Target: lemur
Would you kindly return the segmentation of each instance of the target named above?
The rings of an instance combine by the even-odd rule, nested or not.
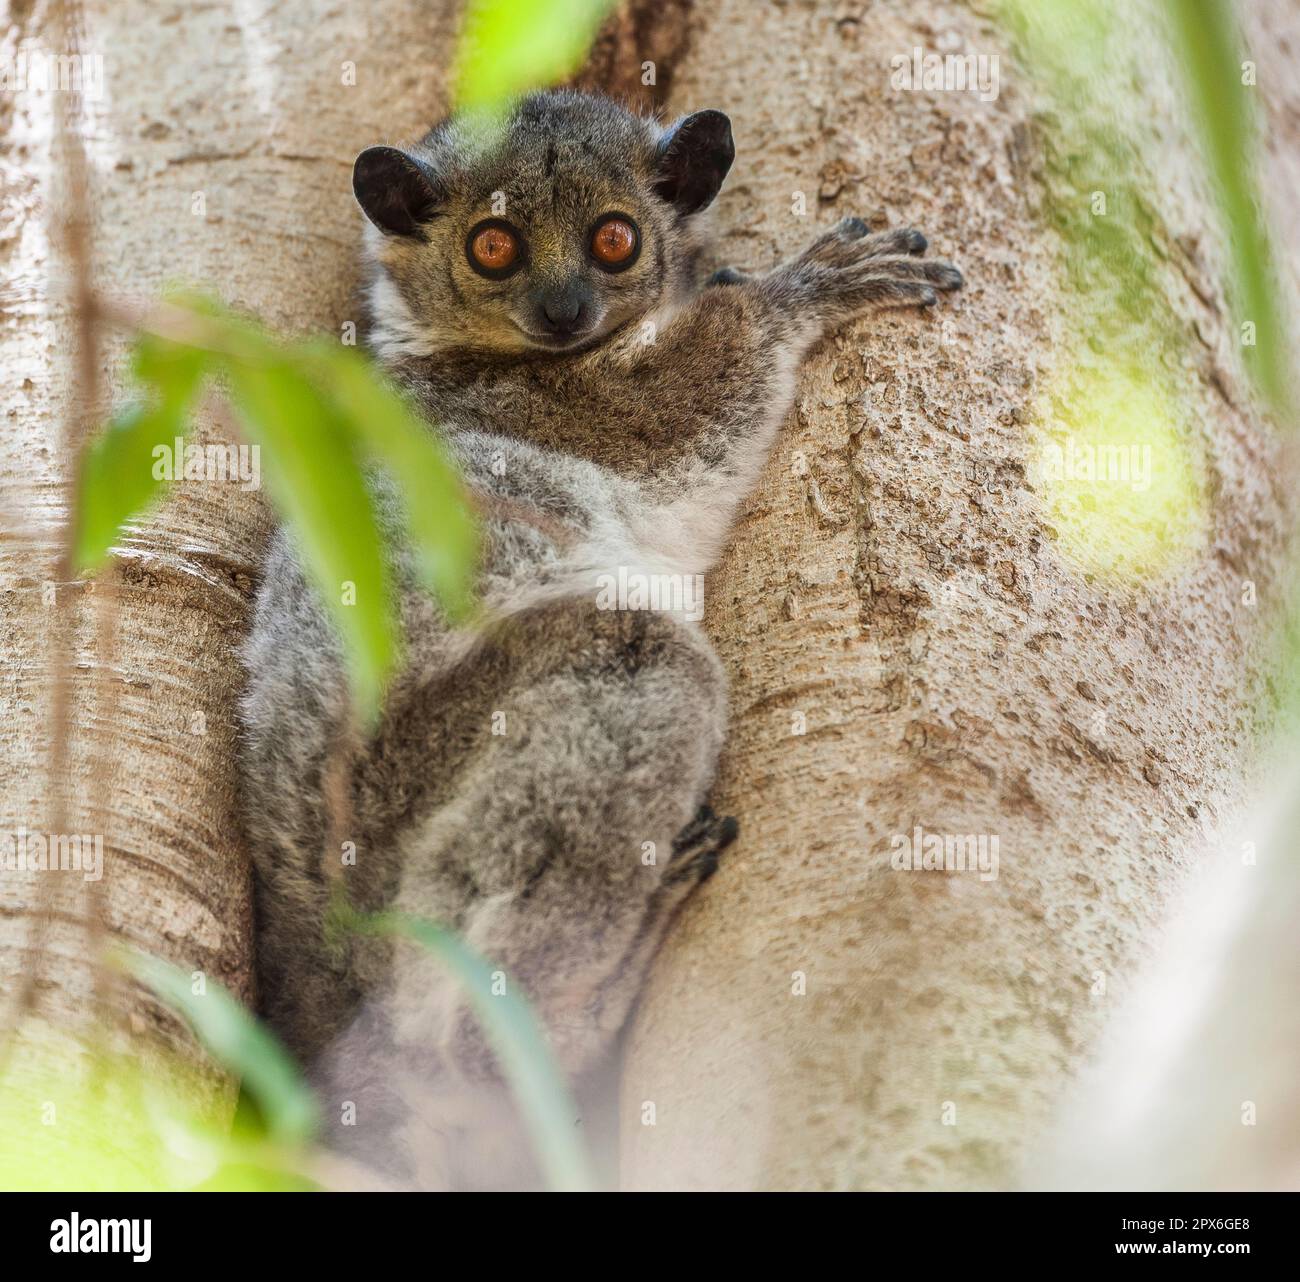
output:
[[[405,659],[376,732],[349,752],[343,771],[358,854],[344,879],[354,904],[417,914],[451,927],[528,995],[562,1069],[576,1079],[607,1056],[675,910],[714,869],[738,826],[706,805],[727,725],[726,677],[700,626],[680,610],[603,609],[596,586],[604,575],[700,576],[715,564],[793,401],[796,370],[813,343],[876,303],[930,306],[963,281],[951,263],[923,258],[927,238],[910,228],[871,233],[860,218],[844,218],[792,259],[753,276],[726,267],[702,281],[709,211],[735,156],[729,118],[704,109],[666,126],[598,96],[553,90],[523,97],[495,127],[452,115],[412,147],[370,146],[354,162],[353,192],[366,218],[370,351],[444,440],[481,509],[483,549],[476,589],[491,625],[470,642],[421,588],[391,492],[374,482],[391,525]],[[284,530],[271,542],[244,656],[250,678],[242,701],[244,797],[256,873],[259,976],[266,1017],[314,1073],[330,1110],[353,1101],[356,1126],[331,1138],[406,1180],[415,1178],[413,1109],[439,1138],[463,1123],[470,1094],[502,1090],[498,1069],[464,995],[431,957],[382,937],[327,938],[331,878],[323,873],[330,754],[350,719],[340,644]],[[515,1176],[466,1173],[448,1158],[432,1182],[489,1184]]]

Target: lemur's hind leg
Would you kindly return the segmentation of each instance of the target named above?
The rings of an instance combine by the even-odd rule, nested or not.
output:
[[[617,972],[608,979],[602,991],[602,1000],[620,1008],[627,1008],[641,987],[646,970],[682,906],[695,888],[716,873],[722,852],[734,842],[739,832],[739,824],[733,816],[718,817],[708,805],[704,805],[673,841],[671,854],[657,890],[651,912],[647,914],[637,938]]]
[[[441,687],[421,693],[419,724],[464,741],[453,785],[419,803],[407,829],[397,909],[445,922],[529,998],[563,1067],[578,1072],[597,1060],[621,1027],[652,946],[674,911],[717,860],[704,849],[732,831],[701,828],[692,850],[676,848],[674,838],[693,824],[713,778],[725,728],[725,675],[702,633],[663,611],[603,610],[593,601],[574,598],[552,603],[509,619],[454,676],[458,700],[454,719],[440,722],[434,708],[451,702]],[[487,1079],[499,1068],[471,1003],[453,986],[432,986],[426,957],[400,949],[392,962],[398,1040],[416,1050],[434,1046],[465,1080]]]
[[[687,879],[693,883],[708,879],[717,869],[721,852],[734,842],[739,832],[739,822],[732,816],[718,817],[708,804],[702,806],[693,820],[674,839],[672,857],[664,878],[665,884]]]

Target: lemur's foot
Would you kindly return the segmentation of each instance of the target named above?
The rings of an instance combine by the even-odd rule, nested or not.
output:
[[[949,261],[920,259],[929,242],[918,229],[904,228],[869,234],[862,219],[848,216],[813,242],[797,262],[803,270],[827,276],[826,285],[832,290],[845,292],[863,304],[880,303],[935,305],[939,293],[959,289],[963,283],[962,273]]]
[[[689,878],[695,881],[704,881],[716,871],[721,852],[735,841],[739,831],[738,821],[732,816],[718,817],[709,805],[703,805],[693,819],[673,841],[671,860],[664,881],[678,881]]]
[[[706,286],[726,286],[744,283],[751,278],[734,267],[727,266],[718,269],[707,279]]]

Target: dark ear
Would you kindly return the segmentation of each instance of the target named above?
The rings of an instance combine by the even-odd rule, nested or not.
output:
[[[691,214],[708,206],[717,194],[734,158],[734,146],[729,118],[719,110],[705,110],[687,116],[676,124],[659,145],[655,189],[682,214]]]
[[[356,199],[369,220],[383,232],[401,236],[419,236],[422,224],[430,218],[441,202],[441,195],[430,172],[416,160],[398,149],[386,146],[372,146],[363,151],[354,162],[353,188]]]

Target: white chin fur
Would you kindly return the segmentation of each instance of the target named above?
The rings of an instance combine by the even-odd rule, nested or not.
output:
[[[381,266],[369,291],[369,298],[372,321],[370,344],[377,357],[382,361],[390,361],[406,357],[421,357],[431,355],[434,349],[431,337],[420,325],[391,279]]]

